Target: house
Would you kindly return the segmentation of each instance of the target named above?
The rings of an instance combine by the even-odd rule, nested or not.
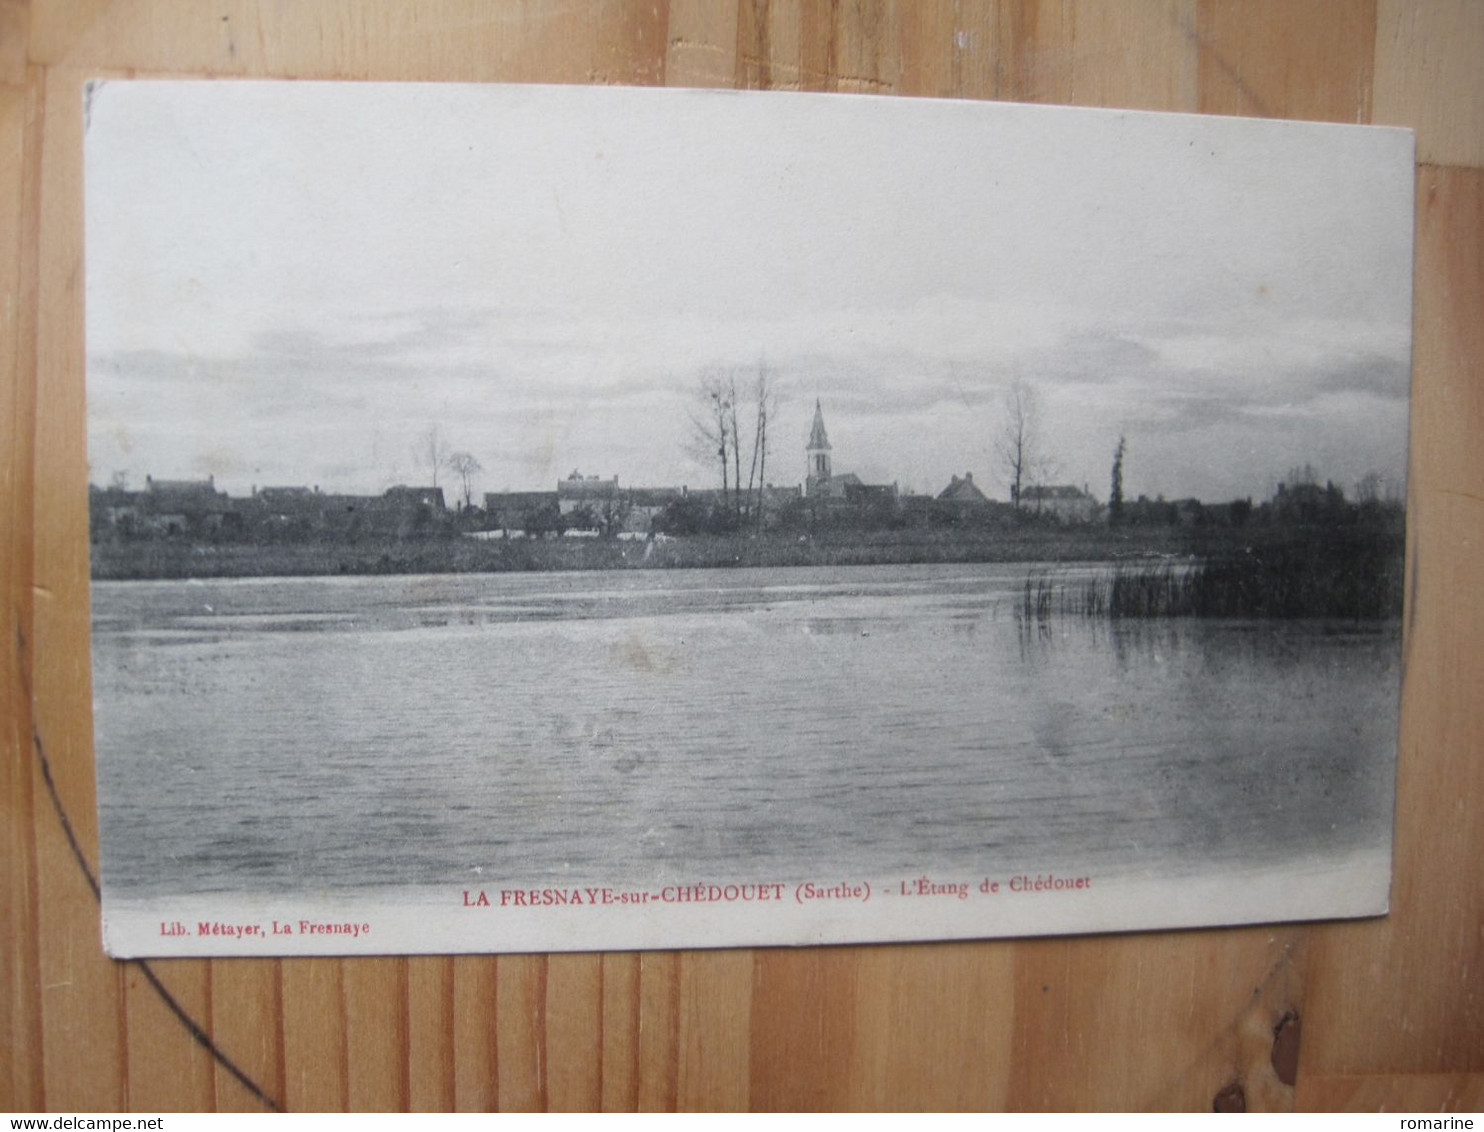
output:
[[[619,485],[617,475],[607,480],[597,476],[583,476],[575,469],[567,478],[559,481],[557,487],[558,504],[562,515],[568,515],[579,508],[606,509],[615,506],[620,497]]]
[[[878,518],[884,518],[896,512],[898,497],[898,489],[896,484],[868,484],[862,483],[852,476],[855,482],[845,485],[844,498],[849,507],[856,511],[870,514]]]
[[[622,532],[628,534],[646,534],[650,532],[654,522],[667,508],[686,497],[687,488],[632,488],[625,493],[627,503],[622,524]]]
[[[107,488],[89,484],[89,513],[90,535],[94,542],[109,534],[128,536],[139,532],[142,528],[143,512],[141,502],[141,493],[131,492],[117,483]]]
[[[227,498],[226,493],[216,490],[213,475],[209,475],[205,480],[157,480],[147,474],[146,479],[146,493],[151,500],[163,505],[174,505],[184,509],[214,505]]]
[[[812,500],[826,500],[845,501],[849,499],[853,489],[858,489],[866,486],[856,474],[847,472],[837,475],[831,475],[806,486],[806,496]]]
[[[408,510],[423,509],[440,514],[446,511],[446,507],[442,487],[419,487],[403,485],[396,485],[386,490],[383,499],[387,505]]]
[[[557,483],[558,508],[567,532],[574,530],[585,530],[616,533],[624,528],[629,508],[628,494],[620,490],[617,475],[607,479],[595,476],[583,476],[575,469],[569,477]]]
[[[146,490],[136,496],[142,529],[148,533],[172,535],[214,533],[228,526],[234,513],[233,503],[226,493],[216,489],[213,475],[201,480],[158,480],[146,475]]]
[[[980,505],[987,504],[989,500],[973,481],[972,472],[966,472],[964,477],[952,476],[949,484],[935,497],[939,502],[961,505]]]
[[[255,532],[277,539],[306,538],[323,527],[323,502],[316,491],[306,486],[275,486],[258,488],[255,484],[248,500],[242,503]]]
[[[987,527],[1008,525],[1014,522],[1016,513],[1011,505],[988,498],[974,480],[971,471],[962,476],[952,475],[949,483],[936,495],[911,495],[903,497],[900,503],[902,519],[909,526]]]
[[[544,525],[554,526],[560,514],[557,491],[506,491],[484,494],[484,505],[489,529],[509,532],[542,529]]]
[[[1085,487],[1079,488],[1069,485],[1039,485],[1023,487],[1020,493],[1021,510],[1037,514],[1049,515],[1061,522],[1083,523],[1093,521],[1099,514],[1101,507]]]
[[[438,487],[396,485],[386,490],[382,496],[363,501],[356,511],[354,530],[393,536],[399,539],[424,536],[437,530],[447,530],[452,517],[447,510],[442,489]]]

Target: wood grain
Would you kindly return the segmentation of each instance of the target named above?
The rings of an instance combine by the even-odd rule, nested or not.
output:
[[[1373,121],[1378,124],[1409,126],[1417,131],[1419,160],[1430,164],[1484,167],[1484,66],[1479,65],[1484,48],[1484,6],[1470,0],[1379,0],[1373,87]]]
[[[33,823],[36,847],[44,1090],[48,1099],[77,1096],[78,1107],[108,1109],[129,1107],[126,970],[102,957],[96,900],[97,822],[91,751],[90,671],[87,663],[88,595],[86,568],[78,552],[86,537],[83,390],[81,178],[81,98],[76,79],[62,69],[38,75],[36,181],[37,266],[32,443],[34,519],[29,541],[31,631],[21,665],[29,670],[29,705],[33,728]]]
[[[180,1111],[199,1111],[217,1108],[214,1061],[173,1013],[139,964],[124,968],[127,1075],[128,1093],[161,1097],[160,1107]],[[212,1012],[210,964],[202,959],[151,965],[158,977],[160,966],[171,969],[167,985],[175,1001],[195,1019],[210,1019]]]
[[[496,1029],[498,1093],[500,1108],[506,1111],[542,1111],[548,1107],[546,1009],[547,957],[540,955],[501,956],[497,961],[496,988]]]
[[[1299,1083],[1300,1106],[1307,1111],[1363,1112],[1370,1111],[1461,1113],[1477,1113],[1484,1108],[1484,1074],[1447,1075],[1443,1074],[1389,1075],[1378,1074],[1352,1077],[1307,1077]]]
[[[496,988],[497,960],[491,957],[460,957],[452,960],[453,992],[452,1048],[453,1058],[453,1108],[457,1111],[488,1111],[499,1107],[499,1060],[496,1042]]]
[[[210,1036],[238,1071],[270,1098],[280,1100],[287,1095],[283,1039],[284,1025],[282,964],[268,960],[212,961],[211,966],[211,1014],[203,1021]],[[264,1102],[220,1060],[213,1059],[217,1107],[225,1111],[262,1111]],[[167,985],[173,980],[169,964],[159,963],[155,968]]]
[[[4,599],[0,902],[0,1107],[19,1110],[326,1109],[785,1109],[1209,1108],[1223,1088],[1252,1108],[1478,1109],[1484,1072],[1484,698],[1484,318],[1484,7],[1469,0],[940,0],[672,0],[668,2],[248,0],[0,0],[0,590]],[[1408,618],[1392,914],[1367,922],[1053,940],[824,949],[589,955],[113,964],[99,950],[89,672],[82,317],[81,82],[94,74],[666,84],[1002,99],[1411,125],[1418,130],[1418,246]],[[1292,1013],[1302,1020],[1296,1084],[1272,1066],[1273,1029]]]
[[[383,957],[343,964],[347,1044],[347,1095],[350,1106],[360,1111],[406,1111],[411,1104],[408,992],[408,959]]]
[[[1201,0],[1197,24],[1200,49],[1201,112],[1359,123],[1369,121],[1376,26],[1375,0],[1325,0],[1321,3],[1293,4],[1280,0]]]
[[[447,957],[414,957],[408,959],[405,1007],[407,1014],[408,1046],[408,1107],[415,1111],[452,1111],[456,1109],[454,982],[454,960]]]
[[[1484,989],[1476,975],[1484,933],[1484,828],[1484,761],[1477,756],[1484,731],[1484,702],[1477,642],[1484,640],[1484,593],[1478,585],[1479,548],[1484,545],[1484,445],[1479,444],[1479,423],[1484,420],[1484,320],[1484,170],[1425,168],[1419,170],[1412,441],[1409,606],[1391,916],[1382,922],[1316,928],[1315,1003],[1323,1008],[1306,1036],[1311,1063],[1326,1076],[1379,1072],[1476,1072],[1484,1067]],[[1409,1036],[1403,1051],[1386,1034],[1397,1029]]]
[[[353,1107],[349,1091],[348,1022],[344,981],[345,960],[325,958],[305,958],[282,961],[283,1056],[285,1067],[282,1107],[295,1111],[338,1111]]]
[[[0,727],[4,759],[0,772],[0,810],[4,823],[3,851],[0,855],[0,912],[6,938],[0,952],[4,1092],[39,1108],[44,1097],[41,1017],[37,857],[33,821],[35,760],[32,747],[30,643],[32,638],[30,532],[34,524],[33,447],[35,381],[36,243],[39,184],[35,159],[39,149],[34,112],[35,84],[24,83],[0,89],[0,294],[0,401],[5,411],[0,426],[0,586],[4,596],[4,641],[0,656],[0,695],[4,696]]]

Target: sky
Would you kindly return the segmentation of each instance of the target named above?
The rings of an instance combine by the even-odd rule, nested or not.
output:
[[[1008,498],[1006,464],[997,450],[1012,385],[1033,391],[1038,452],[1047,482],[1084,484],[1106,500],[1113,449],[1126,436],[1125,495],[1261,499],[1301,464],[1347,488],[1368,472],[1399,488],[1405,479],[1410,359],[1413,152],[1410,132],[1372,128],[862,96],[502,86],[108,81],[89,92],[86,144],[87,339],[91,480],[213,477],[232,494],[287,484],[363,494],[433,479],[420,439],[435,428],[445,450],[470,452],[482,466],[475,491],[550,489],[573,470],[635,486],[718,486],[719,474],[693,440],[703,375],[729,373],[745,388],[765,369],[778,391],[767,479],[797,485],[816,398],[823,408],[837,471],[932,494],[966,471],[994,497]]]

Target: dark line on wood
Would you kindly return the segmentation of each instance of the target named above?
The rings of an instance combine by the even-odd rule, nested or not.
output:
[[[274,1018],[279,1031],[279,1040],[276,1045],[276,1063],[277,1083],[287,1102],[288,1084],[287,1045],[284,1034],[284,1018],[283,963],[275,963],[272,970],[273,976],[272,983]]]
[[[17,646],[23,699],[30,709],[32,747],[57,820],[65,836],[71,852],[96,901],[101,907],[101,889],[99,881],[82,848],[72,822],[58,790],[44,743],[35,720],[34,702],[29,673],[27,642],[23,630],[17,628]],[[141,970],[162,1001],[198,1044],[220,1065],[266,1106],[277,1113],[283,1111],[282,1107],[216,1045],[210,1036],[185,1010],[160,980],[145,959],[128,960]],[[126,1041],[122,1047],[127,1055]]]
[[[72,853],[96,901],[101,904],[101,891],[98,879],[85,857],[73,825],[59,794],[39,731],[34,722],[34,711],[31,731],[32,744],[53,809]],[[31,702],[27,693],[27,703]]]
[[[250,1077],[217,1047],[210,1036],[199,1026],[158,977],[145,959],[131,960],[144,974],[161,999],[199,1045],[211,1054],[214,1059],[244,1087],[272,1111],[283,1112],[283,1108]]]
[[[1194,44],[1197,54],[1197,64],[1198,112],[1207,114],[1216,113],[1200,104],[1199,92],[1200,82],[1199,68],[1203,57],[1213,63],[1220,74],[1229,81],[1241,97],[1250,103],[1252,109],[1248,111],[1245,107],[1239,107],[1234,111],[1225,111],[1226,114],[1241,113],[1257,117],[1270,118],[1277,116],[1258,93],[1245,79],[1238,65],[1233,63],[1220,51],[1215,48],[1200,27],[1200,17],[1197,13],[1195,26],[1187,30],[1186,35]]]
[[[215,1001],[214,968],[210,960],[204,962],[205,976],[205,1016],[207,1020],[207,1025],[214,1028],[215,1016]],[[217,1075],[212,1071],[209,1075],[209,1088],[212,1111],[219,1111],[220,1103],[218,1088]]]

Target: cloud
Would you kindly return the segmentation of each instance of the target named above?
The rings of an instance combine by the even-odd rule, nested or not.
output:
[[[1410,398],[1410,367],[1404,359],[1372,353],[1368,353],[1348,358],[1338,359],[1332,364],[1317,368],[1311,388],[1316,396],[1340,392],[1360,394],[1387,401],[1404,402]]]
[[[1011,381],[1026,380],[1042,394],[1046,442],[1067,482],[1101,483],[1119,432],[1138,438],[1142,472],[1173,493],[1250,494],[1257,464],[1307,450],[1345,454],[1341,430],[1357,426],[1379,469],[1399,476],[1395,443],[1365,425],[1360,403],[1404,438],[1408,370],[1405,334],[1351,323],[1237,315],[1225,320],[1116,320],[1106,313],[939,296],[893,310],[816,310],[762,322],[725,315],[590,318],[564,311],[472,304],[348,310],[331,318],[256,333],[245,349],[227,357],[133,349],[89,358],[91,441],[96,464],[164,475],[203,470],[359,490],[411,475],[410,440],[432,422],[486,465],[486,482],[503,487],[539,486],[576,466],[633,483],[698,482],[711,471],[688,454],[689,412],[698,376],[706,366],[730,368],[744,389],[760,365],[773,375],[782,401],[774,426],[776,483],[796,478],[814,398],[822,397],[842,469],[927,486],[970,468],[991,479],[992,443]]]

